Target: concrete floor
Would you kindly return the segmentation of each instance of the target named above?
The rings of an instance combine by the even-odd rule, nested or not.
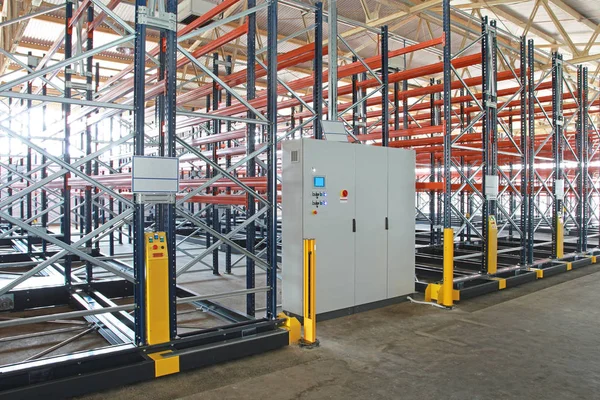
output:
[[[85,399],[241,399],[258,399],[270,397],[280,399],[451,399],[594,399],[600,391],[600,298],[600,267],[591,266],[508,290],[463,302],[450,312],[429,306],[405,303],[317,324],[322,347],[310,350],[290,347],[269,353],[89,396]]]

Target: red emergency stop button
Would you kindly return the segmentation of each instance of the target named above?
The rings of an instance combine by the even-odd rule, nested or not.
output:
[[[158,247],[157,245],[153,245],[153,249],[155,250],[159,248]]]

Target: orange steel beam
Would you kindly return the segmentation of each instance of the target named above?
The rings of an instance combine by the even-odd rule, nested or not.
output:
[[[421,88],[413,89],[406,91],[399,91],[398,95],[400,99],[407,98],[420,97],[428,94],[441,93],[443,85],[432,85]],[[510,96],[518,91],[520,87],[514,87],[497,91],[499,97]],[[431,105],[429,101],[410,106],[411,111],[428,110]],[[479,86],[482,82],[482,78],[480,77],[468,78],[464,80],[468,87]],[[465,96],[453,97],[450,103],[457,104],[463,102],[472,101],[470,94]],[[512,73],[503,72],[499,73],[497,79],[499,81],[509,80],[514,78]],[[367,106],[381,105],[381,99],[378,97],[367,99]],[[457,80],[452,82],[452,89],[458,89],[463,87],[463,83]],[[313,114],[309,112],[295,114],[297,118],[309,117]],[[378,110],[368,114],[367,117],[377,117],[381,115]],[[339,105],[340,110],[352,106],[352,103],[344,103]],[[443,105],[443,100],[434,101],[434,105]],[[480,93],[474,94],[477,99],[482,99],[482,94]],[[391,102],[395,96],[392,93],[389,97]],[[403,110],[402,105],[399,110],[401,114]],[[325,106],[324,110],[328,110]],[[520,69],[517,69],[518,74]]]
[[[314,59],[314,44],[310,44],[287,53],[290,60],[278,58],[278,70],[294,65]],[[442,43],[442,38],[438,38],[390,52],[388,56],[393,58],[401,55],[431,47]],[[209,94],[212,90],[212,85],[206,85],[178,97],[178,104],[182,104],[185,102],[196,100]],[[358,61],[339,68],[338,69],[338,78],[340,79],[368,70]],[[290,88],[295,91],[310,87],[314,82],[314,73],[313,75],[287,83]],[[238,102],[232,106],[227,108],[220,112],[215,112],[215,114],[222,115],[233,115],[247,112],[246,107]],[[241,71],[231,75],[235,78],[226,78],[225,82],[235,85],[245,82],[246,76],[245,71]],[[264,94],[259,94],[256,99],[250,102],[252,106],[259,109],[266,107],[266,93]],[[365,62],[371,68],[379,68],[381,65],[381,56],[375,56],[366,59]],[[280,108],[285,109],[301,103],[296,99],[291,100],[295,103],[285,102],[280,103]],[[257,65],[256,73],[258,77],[267,73],[260,65]],[[312,95],[302,97],[305,102],[312,103]],[[281,86],[278,90],[278,94],[284,94],[289,91]],[[323,72],[323,79],[327,79],[328,71]],[[327,53],[327,46],[322,50],[325,56]],[[302,55],[302,58],[291,58],[297,55]],[[206,121],[204,119],[199,119],[198,122]]]
[[[314,59],[314,44],[310,44],[280,55],[278,57],[277,70],[282,70]],[[196,100],[212,93],[212,83],[197,88],[177,97],[177,104],[182,105],[187,102]],[[227,85],[234,87],[242,83],[246,82],[246,68],[233,74],[221,78]],[[259,64],[256,64],[255,78],[259,78],[265,76],[267,71]],[[324,55],[327,55],[327,50],[323,48]],[[225,107],[223,103],[219,108]]]
[[[246,34],[248,29],[248,25],[247,23],[231,31],[206,45],[195,50],[192,54],[195,58],[200,57],[211,52],[228,43]],[[106,94],[98,99],[100,101],[110,101],[114,100],[133,88],[133,78],[128,78],[128,79],[119,84]],[[165,81],[161,80],[146,89],[145,94],[145,99],[148,100],[164,92],[165,88]],[[180,59],[177,63],[177,68],[181,67],[191,62],[187,57]],[[146,84],[156,78],[156,75],[150,75],[145,78]],[[150,108],[145,111],[150,112],[151,108]],[[118,75],[124,74],[125,70]],[[182,95],[177,98],[181,99]]]
[[[226,0],[219,4],[196,19],[188,25],[177,32],[178,37],[182,36],[203,25],[208,22],[216,16],[220,14],[230,7],[242,0]],[[134,65],[132,64],[124,68],[121,72],[110,78],[103,86],[105,87],[119,81],[128,73],[133,72]],[[157,56],[160,50],[160,46],[157,46],[148,53],[152,56]],[[108,7],[112,9],[121,1],[119,0],[111,0]],[[96,20],[104,13],[100,13],[93,22],[96,23]],[[92,28],[94,28],[95,24],[92,24]],[[109,6],[115,3],[113,7]]]
[[[283,54],[278,57],[278,70],[286,68],[314,59],[314,43],[309,44],[298,48]],[[442,37],[402,48],[388,53],[389,59],[437,45],[442,44]],[[338,78],[341,79],[367,70],[361,62],[358,61],[338,68]],[[207,95],[213,91],[212,84],[208,84],[180,96],[181,102],[194,100]],[[246,70],[242,70],[223,78],[224,82],[231,86],[236,86],[247,81]],[[288,86],[295,91],[313,86],[314,80],[314,73],[313,75],[293,81],[288,83]],[[381,67],[381,56],[375,56],[362,60],[371,68],[377,69]],[[256,78],[266,75],[266,71],[261,65],[256,64]],[[278,94],[284,94],[289,91],[281,86],[278,90]],[[322,80],[326,80],[328,76],[328,71],[324,71]],[[323,49],[323,55],[327,55],[328,51],[328,46]]]
[[[421,124],[423,128],[411,128],[407,130],[391,131],[391,137],[405,137],[416,136],[426,134],[442,133],[442,126],[431,126],[426,122]],[[238,130],[231,132],[199,138],[194,140],[194,144],[201,145],[218,142],[235,138],[245,138],[245,130]],[[237,147],[217,152],[219,158],[229,155],[241,155],[245,153],[245,146],[237,146]],[[395,147],[407,147],[418,146],[419,141],[414,144],[406,140],[390,142],[390,146]],[[499,115],[507,117],[509,115],[520,116],[520,109],[514,109],[511,111],[505,111]],[[381,135],[374,132],[365,137],[359,136],[360,140],[365,140],[378,139]],[[536,119],[542,119],[546,117],[540,114],[541,110],[538,106],[536,110],[538,114],[534,115]],[[442,148],[430,148],[419,150],[423,151],[429,150],[429,153],[434,152],[442,151]],[[416,116],[416,120],[423,119],[429,119],[429,115],[425,116]],[[572,105],[566,104],[564,109],[577,108],[574,104]],[[571,113],[564,113],[565,117],[570,117]],[[458,117],[453,117],[453,121],[458,122]],[[597,100],[593,105],[600,104],[600,100]],[[551,116],[550,110],[547,110],[548,115]],[[514,142],[519,143],[518,137]],[[479,126],[481,124],[476,124],[475,127]],[[465,139],[460,140],[461,144]],[[439,135],[437,140],[441,140]],[[474,136],[468,136],[470,139]]]
[[[411,79],[443,71],[443,63],[437,63],[427,66],[403,71],[389,75],[389,82],[392,83],[399,81]],[[455,68],[462,68],[474,65],[481,61],[481,54],[475,54],[454,59],[452,62]],[[238,114],[243,114],[247,112],[245,105],[239,103],[229,107],[213,112],[213,115],[217,115],[230,116]],[[267,102],[266,95],[253,100],[249,102],[253,107],[260,110],[265,108]],[[300,105],[300,101],[294,98],[286,101],[280,102],[278,106],[282,109]],[[368,88],[377,86],[379,84],[377,80],[373,78],[358,83],[358,88]],[[339,88],[338,93],[339,97],[352,93],[352,86],[349,85]],[[303,100],[310,103],[312,102],[312,95],[302,96]],[[323,97],[327,98],[328,92],[324,90]]]

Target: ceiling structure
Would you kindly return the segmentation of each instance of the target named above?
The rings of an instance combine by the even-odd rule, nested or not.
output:
[[[566,60],[574,64],[582,63],[589,67],[591,80],[596,80],[600,72],[600,9],[592,1],[580,0],[454,0],[452,20],[456,25],[453,31],[453,51],[458,51],[477,36],[481,17],[486,16],[497,21],[499,29],[507,33],[502,40],[509,46],[518,47],[518,37],[524,35],[534,40],[539,51],[536,58],[542,68],[548,65],[551,50],[561,52]],[[339,34],[363,57],[376,55],[379,51],[377,29],[387,24],[391,33],[390,51],[401,47],[408,43],[425,41],[441,35],[441,0],[338,0]],[[64,30],[64,10],[59,9],[19,23],[0,28],[0,47],[26,63],[29,52],[38,57],[42,57],[58,42],[59,49],[53,57],[54,62],[64,58],[61,40]],[[111,49],[94,56],[94,62],[100,63],[100,80],[105,81],[133,62],[133,56],[124,48]],[[312,24],[312,15],[297,8],[280,6],[278,35],[283,39],[300,31]],[[64,0],[33,1],[29,0],[2,0],[2,20],[7,21],[16,17],[63,4]],[[245,22],[240,19],[189,40],[183,45],[193,50],[231,31]],[[108,17],[94,32],[94,47],[114,41],[123,30]],[[234,61],[234,71],[245,68],[245,37],[221,47],[221,56],[231,55]],[[394,66],[412,68],[438,61],[441,53],[437,49],[396,61]],[[179,69],[180,91],[187,91],[204,81],[190,65]],[[8,76],[0,77],[0,81],[10,80],[24,73],[22,67],[0,54],[0,75],[12,73]],[[313,41],[313,33],[309,31],[281,42],[279,52],[286,52]],[[114,10],[119,17],[134,26],[134,8],[132,0],[121,0]],[[280,77],[284,82],[310,75],[311,64],[306,64],[280,72]],[[259,29],[257,50],[266,45],[266,15],[256,18]],[[341,63],[350,62],[351,52],[339,41],[339,52]],[[229,10],[229,16],[246,8],[244,1]],[[149,38],[147,50],[151,50],[158,42],[158,34]],[[426,84],[427,80],[409,82],[411,86]],[[211,57],[204,57],[203,62],[209,65]],[[315,4],[314,0],[301,0],[300,2]],[[264,82],[259,80],[257,84],[259,88],[264,87]],[[325,26],[323,37],[327,40],[327,30]],[[217,5],[220,0],[209,0]],[[323,5],[327,12],[327,0]],[[110,0],[101,0],[107,5]],[[86,27],[81,23],[80,31]]]

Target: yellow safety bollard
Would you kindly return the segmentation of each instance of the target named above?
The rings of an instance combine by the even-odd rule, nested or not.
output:
[[[303,344],[310,345],[317,343],[316,334],[316,245],[314,239],[304,239],[304,272],[303,297],[304,301],[303,306],[304,335],[302,340]]]
[[[443,281],[441,290],[443,295],[438,296],[438,303],[449,308],[453,306],[453,280],[454,258],[454,234],[452,228],[444,228],[443,255]]]
[[[497,271],[497,251],[498,247],[497,240],[497,235],[498,231],[496,221],[494,216],[489,216],[488,225],[488,251],[487,258],[488,262],[487,269],[488,274],[495,274]]]
[[[556,253],[557,259],[560,259],[564,257],[564,227],[562,217],[557,217],[557,224],[556,241],[557,239],[556,248]]]

